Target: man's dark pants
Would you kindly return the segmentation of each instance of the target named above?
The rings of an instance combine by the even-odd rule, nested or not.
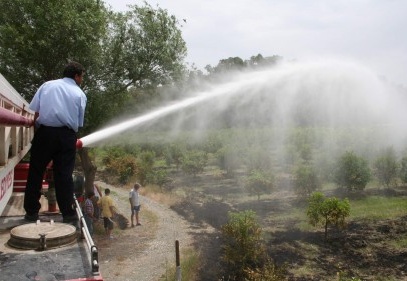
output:
[[[55,186],[56,197],[60,212],[62,213],[63,217],[74,216],[76,211],[73,208],[73,199],[74,187],[72,175],[74,169],[76,152],[76,142],[77,138],[75,132],[67,127],[56,127],[40,126],[37,130],[32,141],[30,164],[29,169],[24,200],[24,209],[28,215],[37,215],[41,207],[39,200],[41,196],[41,191],[44,173],[49,162],[53,160],[53,175]]]

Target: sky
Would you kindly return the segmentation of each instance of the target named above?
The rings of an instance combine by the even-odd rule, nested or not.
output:
[[[403,0],[203,0],[146,0],[152,7],[166,9],[170,15],[175,15],[182,26],[181,30],[188,49],[186,62],[203,70],[206,65],[216,66],[220,60],[232,57],[239,57],[245,60],[260,53],[264,57],[276,55],[282,56],[286,60],[298,60],[302,61],[331,59],[353,61],[373,70],[378,75],[385,78],[390,82],[407,87],[407,1]],[[125,11],[130,9],[128,5],[144,5],[144,1],[136,0],[104,0],[114,11]]]

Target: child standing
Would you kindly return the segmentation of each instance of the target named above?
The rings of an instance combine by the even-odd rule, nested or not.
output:
[[[139,190],[141,186],[139,183],[135,183],[134,187],[133,188],[129,193],[129,200],[131,207],[131,227],[134,227],[134,216],[136,219],[136,225],[139,226],[142,224],[139,222],[140,202],[138,190]]]

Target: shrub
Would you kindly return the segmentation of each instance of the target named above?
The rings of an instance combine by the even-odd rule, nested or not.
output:
[[[254,170],[246,177],[245,181],[245,185],[246,191],[247,189],[250,194],[256,194],[259,200],[260,200],[260,195],[269,193],[272,191],[274,179],[273,180],[273,175],[271,175],[271,173],[264,172],[263,170]]]
[[[166,163],[169,167],[171,164],[175,164],[177,169],[178,170],[182,162],[182,159],[185,149],[183,146],[177,143],[173,143],[166,147],[165,151],[164,152],[164,157],[166,161]]]
[[[340,186],[346,187],[349,190],[363,190],[366,186],[369,181],[370,181],[371,175],[370,169],[366,160],[356,155],[352,152],[347,152],[342,155],[337,164],[337,168],[335,176],[335,182]]]
[[[350,204],[348,199],[340,200],[334,197],[330,198],[326,198],[321,192],[314,192],[309,199],[309,203],[307,211],[307,215],[309,219],[309,223],[314,226],[320,225],[320,224],[324,225],[325,231],[325,238],[327,238],[328,225],[332,224],[338,227],[343,228],[345,225],[345,220],[350,214]]]
[[[168,174],[166,170],[162,169],[155,169],[146,174],[146,182],[157,185],[161,188],[165,184],[171,180],[168,178]]]
[[[396,179],[398,174],[399,166],[397,160],[396,153],[392,147],[383,151],[380,156],[376,159],[374,164],[375,170],[375,174],[380,183],[388,187],[392,184],[396,184]]]
[[[154,151],[146,150],[148,151],[144,151],[138,156],[139,162],[139,168],[138,179],[139,181],[142,185],[146,185],[148,176],[153,173],[153,169],[155,161],[155,153]]]
[[[307,165],[300,165],[296,170],[294,174],[295,175],[294,186],[294,190],[297,195],[303,197],[309,196],[311,193],[315,191],[321,187],[321,184],[316,172],[315,171],[311,166]]]
[[[186,173],[195,176],[199,173],[203,172],[208,160],[208,157],[206,153],[201,151],[193,151],[186,153],[182,159],[182,170]]]
[[[112,183],[118,182],[121,184],[125,184],[133,177],[137,175],[138,168],[136,163],[136,159],[131,155],[122,156],[117,158],[109,158],[109,160],[105,161],[106,181]]]
[[[229,280],[247,280],[250,270],[255,270],[263,265],[265,260],[266,254],[264,244],[261,239],[262,233],[260,225],[258,224],[255,212],[250,210],[236,213],[229,213],[229,220],[227,224],[223,225],[221,229],[224,243],[222,249],[222,260],[224,263],[225,276],[228,276]]]
[[[233,175],[234,171],[238,169],[242,163],[241,162],[241,158],[239,155],[239,150],[236,146],[232,145],[228,145],[218,150],[216,154],[218,160],[219,166],[221,169],[225,170],[228,175]]]
[[[246,280],[249,281],[280,281],[285,280],[286,270],[284,267],[279,267],[276,265],[270,260],[268,260],[262,267],[254,269],[249,269],[245,270],[245,271],[247,275],[248,276]]]

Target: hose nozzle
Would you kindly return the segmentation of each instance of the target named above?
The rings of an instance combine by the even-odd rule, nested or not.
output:
[[[83,144],[81,140],[79,139],[77,139],[76,146],[77,149],[81,149],[83,146]]]

